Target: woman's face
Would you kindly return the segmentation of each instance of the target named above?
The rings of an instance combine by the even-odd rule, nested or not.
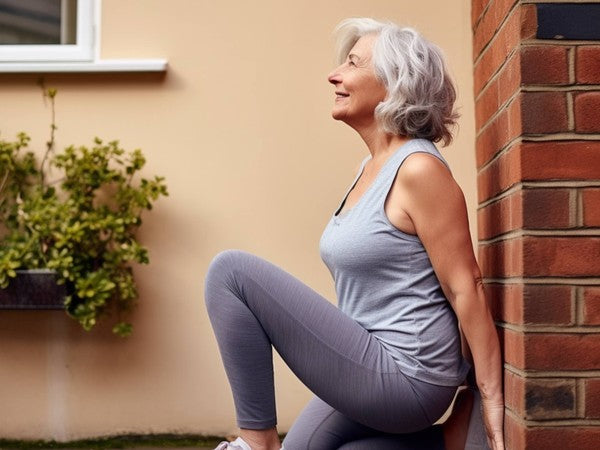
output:
[[[372,51],[377,35],[371,34],[360,38],[349,52],[346,61],[329,74],[328,81],[335,86],[335,102],[332,112],[332,117],[337,120],[341,120],[354,128],[371,125],[374,120],[374,108],[385,99],[387,92],[382,82],[376,77],[372,61]]]

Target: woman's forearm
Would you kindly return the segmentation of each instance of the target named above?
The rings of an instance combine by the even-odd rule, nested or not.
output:
[[[502,365],[500,347],[496,329],[490,312],[486,302],[483,287],[480,283],[476,283],[476,287],[468,293],[458,294],[455,298],[455,309],[464,334],[472,354],[474,364],[477,383],[483,398],[495,399],[500,400],[502,396]]]

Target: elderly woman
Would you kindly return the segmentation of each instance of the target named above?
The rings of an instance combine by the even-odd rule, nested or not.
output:
[[[283,441],[285,450],[316,449],[433,449],[464,446],[470,413],[460,412],[445,432],[433,425],[448,408],[470,369],[461,352],[459,322],[473,357],[489,445],[494,449],[503,449],[503,403],[500,350],[492,319],[485,301],[480,274],[472,249],[463,195],[433,142],[452,140],[449,129],[458,117],[454,112],[455,91],[448,76],[439,50],[412,29],[368,19],[346,19],[337,28],[340,64],[327,78],[336,90],[332,116],[357,130],[369,151],[345,197],[327,224],[320,242],[321,256],[334,278],[339,308],[284,271],[253,255],[239,251],[222,251],[211,263],[206,280],[205,300],[234,398],[240,437],[233,442],[220,444],[219,449],[280,449],[276,420],[272,359],[272,346],[304,384],[315,394]]]

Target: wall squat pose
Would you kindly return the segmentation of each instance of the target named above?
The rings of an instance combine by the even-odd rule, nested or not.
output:
[[[205,291],[206,305],[233,393],[240,436],[235,442],[222,442],[217,449],[269,450],[282,448],[277,434],[272,359],[273,346],[301,381],[315,394],[293,425],[282,444],[286,450],[487,448],[484,437],[477,445],[478,431],[485,436],[491,449],[503,449],[503,418],[504,414],[499,343],[484,296],[480,273],[473,253],[463,195],[433,142],[450,143],[450,129],[458,118],[454,111],[455,91],[438,48],[411,29],[366,18],[345,20],[337,27],[339,65],[327,78],[336,90],[332,118],[345,122],[360,134],[369,151],[342,202],[326,226],[320,241],[321,256],[335,280],[338,308],[282,269],[253,255],[232,249],[216,255],[207,272]],[[471,352],[478,390],[466,391],[445,426],[433,426],[450,405],[459,385],[464,382],[470,367],[462,356],[459,323]],[[480,398],[485,426],[477,423]]]

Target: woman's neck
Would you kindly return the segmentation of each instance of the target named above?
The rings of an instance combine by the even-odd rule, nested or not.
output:
[[[380,128],[376,123],[371,126],[355,130],[359,133],[359,134],[367,146],[372,157],[373,162],[374,161],[387,158],[391,152],[410,139],[409,137],[387,133]]]

